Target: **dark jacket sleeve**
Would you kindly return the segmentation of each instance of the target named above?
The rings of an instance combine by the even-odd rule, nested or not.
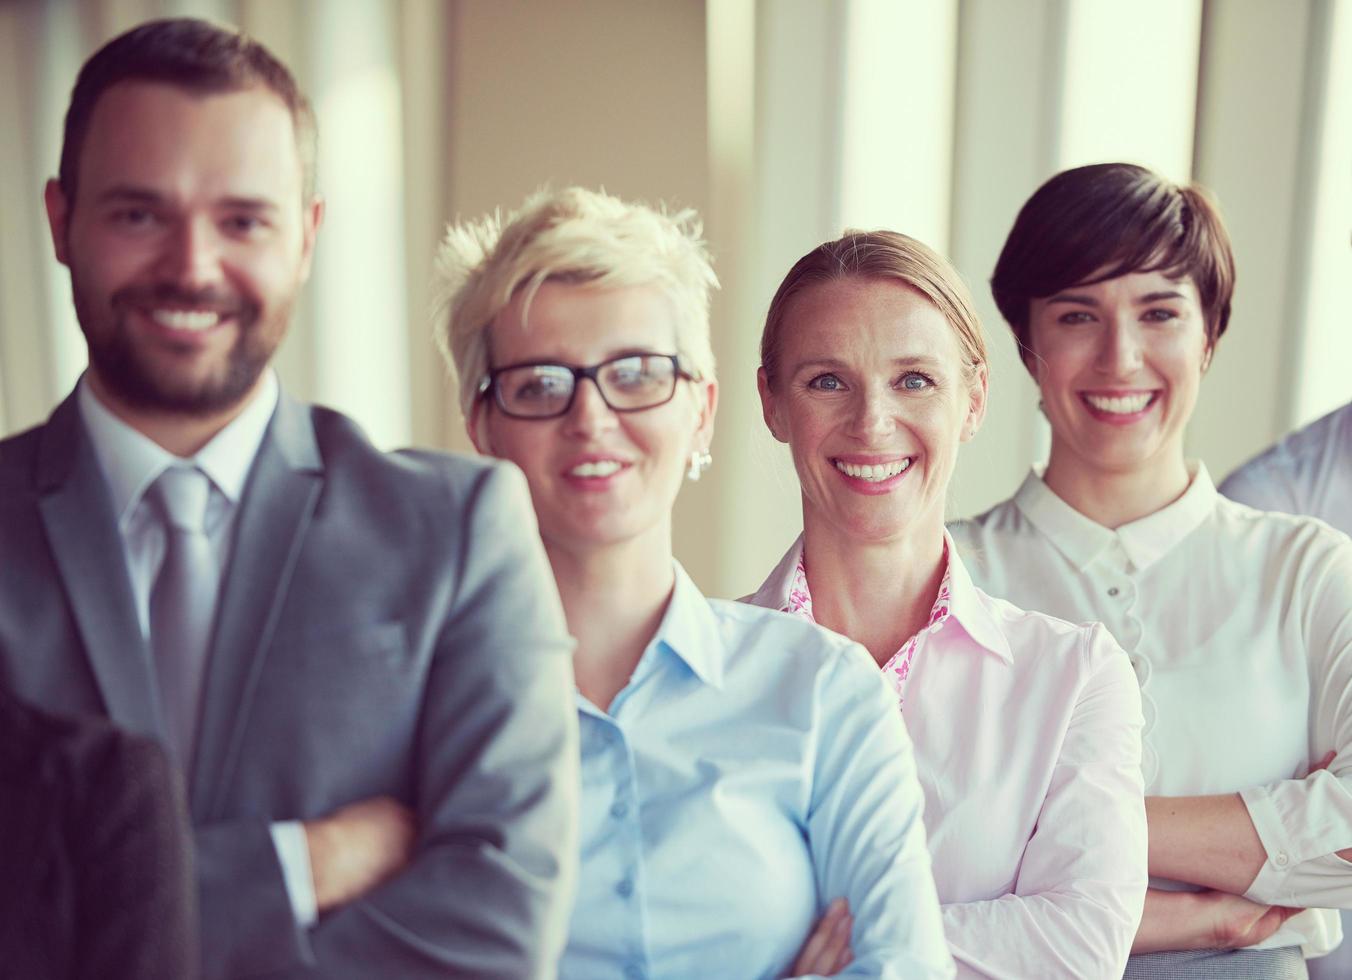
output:
[[[109,731],[105,746],[85,760],[87,786],[70,836],[76,875],[74,977],[85,980],[125,977],[140,980],[191,980],[198,975],[196,888],[192,871],[190,833],[179,779],[161,748],[151,740]]]

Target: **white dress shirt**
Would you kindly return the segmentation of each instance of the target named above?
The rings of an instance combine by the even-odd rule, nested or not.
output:
[[[1255,508],[1316,517],[1345,533],[1352,534],[1352,402],[1295,432],[1233,472],[1219,487],[1225,497]],[[1327,956],[1310,963],[1311,980],[1344,980],[1352,975],[1352,943],[1345,942]],[[1342,933],[1352,932],[1352,909],[1341,912]]]
[[[706,599],[677,565],[675,587],[663,620],[625,687],[605,712],[578,694],[582,783],[579,891],[560,974],[565,980],[680,980],[697,977],[777,980],[784,975],[829,900],[845,896],[853,916],[853,962],[836,976],[901,979],[952,977],[924,836],[922,803],[911,746],[891,694],[862,647],[786,615],[733,602]]]
[[[113,414],[95,395],[86,377],[77,386],[77,399],[83,422],[108,485],[137,608],[142,637],[149,643],[149,599],[165,553],[165,529],[145,493],[167,467],[187,462],[204,472],[211,486],[205,528],[223,580],[230,558],[239,503],[251,468],[279,399],[279,385],[272,371],[267,371],[260,387],[240,413],[189,461],[175,456]],[[307,843],[302,825],[297,821],[274,822],[271,829],[294,912],[301,925],[312,925],[318,917]]]
[[[1316,517],[1345,533],[1352,534],[1352,402],[1292,434],[1236,470],[1220,485],[1220,492],[1231,499],[1258,509]]]
[[[1147,840],[1140,761],[1141,708],[1139,691],[1127,658],[1101,625],[1078,626],[992,598],[974,586],[952,541],[948,540],[947,615],[932,614],[929,627],[920,633],[905,680],[884,671],[900,687],[925,797],[924,818],[947,939],[961,977],[1038,978],[1120,978],[1140,920],[1146,886]],[[774,608],[804,608],[805,580],[795,575],[802,552],[801,537],[750,601]]]
[[[1102,620],[1129,653],[1142,689],[1145,724],[1143,762],[1148,796],[1240,793],[1268,856],[1246,896],[1260,903],[1310,908],[1290,920],[1258,948],[1302,945],[1307,956],[1321,955],[1340,941],[1338,916],[1319,907],[1352,905],[1352,866],[1333,852],[1352,845],[1352,541],[1316,520],[1259,512],[1219,496],[1204,466],[1197,463],[1189,487],[1177,502],[1112,531],[1072,509],[1033,472],[1012,499],[950,530],[972,559],[972,577],[986,589],[1027,607],[1069,618]],[[1327,771],[1304,775],[1329,749],[1339,753]],[[1187,887],[1178,883],[1154,881],[1159,887]]]

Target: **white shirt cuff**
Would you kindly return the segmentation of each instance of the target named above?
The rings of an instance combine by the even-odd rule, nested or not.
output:
[[[274,845],[283,873],[286,888],[294,916],[298,925],[307,929],[316,923],[318,914],[317,903],[307,842],[303,824],[299,821],[272,822],[270,829]]]

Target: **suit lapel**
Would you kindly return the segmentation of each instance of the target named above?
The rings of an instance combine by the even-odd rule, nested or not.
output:
[[[80,419],[76,396],[72,394],[56,409],[43,432],[37,465],[40,514],[83,645],[110,718],[123,728],[158,737],[161,727],[149,654],[137,620],[135,600],[107,484]]]
[[[194,821],[208,820],[218,807],[237,765],[242,737],[276,623],[284,605],[291,578],[323,484],[322,465],[309,409],[294,402],[283,393],[253,466],[240,505],[230,565],[219,604],[199,726],[197,754],[192,770],[190,800]]]

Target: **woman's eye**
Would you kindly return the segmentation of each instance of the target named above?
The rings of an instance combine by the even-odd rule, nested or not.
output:
[[[1057,321],[1058,323],[1070,325],[1088,323],[1094,321],[1092,315],[1084,311],[1070,311],[1060,315]]]
[[[933,380],[925,374],[918,372],[908,372],[899,379],[898,386],[904,389],[914,391],[923,390],[933,385]]]
[[[1175,311],[1164,308],[1157,308],[1146,311],[1141,318],[1151,322],[1166,322],[1177,319],[1178,315]]]
[[[562,397],[567,394],[570,384],[562,378],[546,375],[538,375],[529,379],[517,383],[512,390],[512,398],[521,401],[534,401]]]
[[[806,386],[810,389],[831,392],[844,390],[844,386],[840,379],[834,375],[829,373],[817,376],[810,380]]]

